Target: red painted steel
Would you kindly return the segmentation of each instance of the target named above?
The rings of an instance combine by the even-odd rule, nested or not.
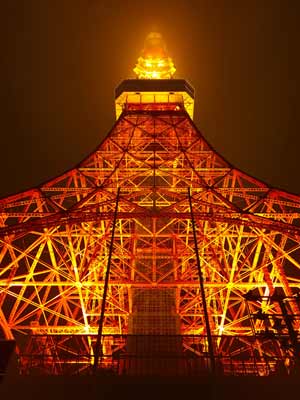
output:
[[[51,361],[52,373],[60,373],[58,359],[64,353],[85,354],[85,363],[92,363],[107,270],[118,187],[120,191],[109,269],[109,276],[102,330],[101,364],[107,354],[130,348],[130,342],[111,343],[104,335],[150,334],[161,335],[207,335],[195,249],[197,245],[210,328],[214,339],[214,354],[224,357],[233,352],[242,353],[249,336],[266,329],[266,319],[254,318],[258,311],[267,315],[268,331],[277,335],[276,318],[282,318],[282,310],[271,296],[276,293],[293,299],[300,288],[300,197],[272,188],[230,165],[206,141],[183,108],[168,104],[128,104],[111,131],[97,149],[74,169],[36,188],[0,200],[1,229],[0,234],[0,321],[3,337],[16,339],[21,352],[25,341],[27,354],[47,354]],[[261,356],[287,352],[283,345],[275,349],[255,341],[250,343]],[[293,328],[298,335],[299,299],[288,302],[287,313],[294,317]],[[188,192],[190,189],[196,232],[196,244],[194,239]],[[197,356],[202,350],[185,342],[185,349]],[[251,290],[257,295],[246,302],[244,295]],[[60,336],[59,345],[51,346],[53,335]],[[169,353],[178,351],[178,342],[174,342]],[[22,358],[21,369],[26,367],[26,358]],[[76,339],[71,347],[69,338],[75,335]],[[223,345],[222,336],[232,338]],[[288,335],[287,327],[283,327],[283,335]],[[64,350],[64,340],[69,342]]]

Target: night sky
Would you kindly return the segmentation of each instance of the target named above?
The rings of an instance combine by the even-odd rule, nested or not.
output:
[[[212,146],[235,166],[277,187],[300,194],[299,163],[300,123],[300,2],[291,0],[239,0],[160,1],[52,0],[2,0],[0,7],[1,153],[0,163],[1,177],[0,197],[37,185],[73,167],[95,148],[114,124],[114,89],[123,79],[135,77],[132,70],[147,34],[154,30],[161,31],[177,69],[175,78],[185,78],[195,87],[196,97],[194,120]]]

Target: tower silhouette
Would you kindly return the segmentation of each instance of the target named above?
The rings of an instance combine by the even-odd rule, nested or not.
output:
[[[0,320],[2,337],[16,340],[21,373],[63,374],[90,373],[137,375],[201,375],[209,373],[231,375],[268,375],[282,370],[288,374],[297,367],[299,355],[300,223],[300,197],[268,186],[234,167],[211,147],[193,122],[194,90],[186,80],[171,78],[176,70],[159,33],[150,33],[135,69],[138,78],[123,81],[116,89],[116,123],[97,149],[73,169],[35,188],[1,199],[0,258]]]

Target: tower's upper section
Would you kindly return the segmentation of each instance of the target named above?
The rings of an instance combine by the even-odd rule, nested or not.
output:
[[[161,34],[156,32],[151,32],[146,38],[144,48],[140,57],[138,58],[136,66],[133,70],[139,79],[170,79],[176,71],[172,59],[168,56],[166,46]]]
[[[194,90],[192,86],[183,79],[172,79],[176,70],[173,63],[172,58],[168,55],[166,47],[161,34],[156,32],[151,32],[146,38],[142,52],[133,71],[136,73],[138,79],[129,79],[124,81],[116,88],[115,99],[116,115],[118,119],[124,109],[131,110],[139,109],[152,110],[168,110],[179,111],[183,109],[187,111],[191,118],[193,118],[194,102]]]

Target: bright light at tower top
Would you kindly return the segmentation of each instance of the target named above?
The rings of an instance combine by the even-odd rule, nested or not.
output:
[[[142,52],[133,71],[138,76],[134,79],[127,79],[121,82],[117,87],[115,93],[115,106],[117,120],[125,110],[136,110],[160,110],[164,111],[171,110],[178,113],[184,110],[193,118],[194,104],[194,89],[186,80],[180,79],[172,79],[176,70],[173,62],[167,51],[166,46],[161,34],[156,32],[151,32],[146,38]]]
[[[165,42],[164,41],[161,34],[157,32],[151,32],[146,38],[142,52],[141,56],[138,58],[136,66],[133,70],[139,79],[168,79],[172,78],[173,74],[175,73],[176,69],[172,60],[168,55]]]

